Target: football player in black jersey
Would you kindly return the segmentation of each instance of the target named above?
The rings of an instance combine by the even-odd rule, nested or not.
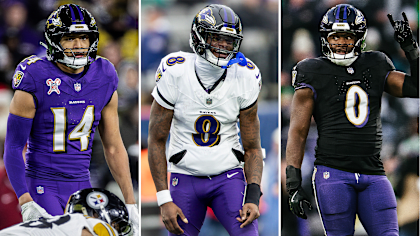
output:
[[[286,185],[289,196],[290,210],[299,217],[306,219],[304,204],[311,208],[308,197],[301,188],[301,166],[304,154],[304,149],[312,115],[316,123],[318,131],[315,166],[312,180],[316,202],[323,226],[325,235],[353,235],[356,213],[369,235],[398,235],[396,200],[392,187],[386,176],[380,157],[382,142],[382,132],[380,115],[382,95],[384,91],[396,97],[419,97],[419,78],[418,74],[419,52],[417,44],[413,37],[405,13],[402,13],[404,20],[394,21],[391,15],[387,15],[395,31],[395,38],[405,53],[410,65],[410,74],[396,71],[392,62],[384,53],[375,51],[362,52],[367,31],[366,19],[361,11],[349,4],[340,4],[328,10],[321,20],[319,30],[321,34],[322,49],[324,56],[299,62],[292,71],[293,85],[295,89],[291,109],[290,126],[286,151]]]

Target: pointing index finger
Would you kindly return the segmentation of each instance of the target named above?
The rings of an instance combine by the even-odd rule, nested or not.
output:
[[[406,16],[405,12],[402,12],[402,15],[405,22],[408,22],[407,16]]]
[[[391,14],[387,14],[387,16],[392,26],[393,28],[395,24],[395,23]]]

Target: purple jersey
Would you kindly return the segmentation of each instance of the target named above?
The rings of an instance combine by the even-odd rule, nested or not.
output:
[[[101,118],[101,112],[110,100],[118,84],[118,77],[114,67],[108,60],[98,57],[89,67],[86,73],[80,79],[74,79],[62,71],[53,63],[44,58],[32,56],[25,59],[18,65],[13,78],[13,89],[27,92],[33,95],[36,109],[28,144],[28,149],[26,155],[26,175],[34,178],[53,179],[60,181],[80,181],[89,180],[89,169],[92,143],[95,132]]]

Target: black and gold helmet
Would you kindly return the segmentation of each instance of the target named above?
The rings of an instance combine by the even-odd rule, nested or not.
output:
[[[76,213],[81,213],[85,215],[103,220],[113,227],[118,231],[119,235],[126,235],[130,233],[131,229],[131,225],[129,222],[129,214],[127,209],[124,203],[115,195],[107,190],[99,188],[90,188],[86,189],[80,190],[74,193],[70,196],[64,212],[69,214]]]

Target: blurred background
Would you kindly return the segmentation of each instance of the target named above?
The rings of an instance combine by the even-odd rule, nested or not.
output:
[[[114,64],[119,76],[119,114],[121,134],[130,158],[130,167],[135,194],[138,201],[138,181],[139,137],[138,133],[139,115],[138,102],[139,88],[139,65],[138,44],[139,40],[138,23],[139,4],[138,0],[90,0],[86,1],[30,0],[0,0],[0,125],[0,229],[21,222],[20,210],[15,193],[7,177],[3,163],[3,149],[9,105],[13,95],[11,84],[15,68],[20,61],[29,56],[35,54],[40,57],[45,56],[47,51],[38,43],[45,40],[43,34],[46,21],[51,12],[57,9],[60,5],[74,3],[86,8],[95,18],[99,28],[100,36],[98,54],[109,59]],[[91,173],[91,182],[94,187],[106,188],[123,199],[120,189],[113,179],[104,158],[99,132],[96,133],[93,143],[93,150],[90,169]]]
[[[311,204],[316,208],[309,212],[307,221],[296,217],[290,212],[287,201],[288,197],[285,186],[285,151],[289,124],[290,108],[293,91],[291,84],[291,70],[296,63],[306,58],[314,58],[322,55],[318,29],[321,18],[329,8],[342,3],[348,3],[353,5],[363,12],[367,20],[368,30],[366,41],[366,50],[375,50],[382,51],[390,57],[397,70],[409,73],[409,65],[402,50],[393,37],[393,30],[386,15],[390,12],[397,21],[402,19],[401,13],[405,12],[416,39],[418,38],[419,6],[418,0],[282,0],[281,5],[281,142],[281,179],[282,183],[281,200],[281,235],[308,236],[314,236],[323,235],[320,218],[317,212],[315,201]],[[384,93],[382,103],[383,147],[381,154],[386,173],[394,188],[398,205],[397,209],[401,236],[418,235],[419,209],[419,173],[418,169],[419,147],[419,101],[415,99],[396,98]],[[313,123],[308,136],[304,160],[302,167],[303,185],[307,193],[311,193],[314,200],[311,184],[311,177],[314,159],[314,148],[316,144],[317,133],[315,123]],[[356,222],[355,235],[367,235],[359,222]]]
[[[240,51],[257,65],[261,71],[263,84],[258,102],[259,106],[258,113],[261,126],[261,137],[262,147],[266,149],[267,155],[263,173],[262,188],[263,194],[260,206],[261,217],[258,219],[260,235],[265,236],[278,236],[278,155],[279,140],[278,119],[278,35],[278,16],[279,4],[278,0],[216,0],[210,1],[198,0],[194,1],[178,0],[141,0],[141,7],[141,156],[141,236],[148,236],[168,235],[160,218],[160,211],[156,201],[156,190],[150,172],[147,157],[147,146],[148,124],[151,104],[153,99],[151,95],[152,90],[155,85],[155,74],[161,59],[169,53],[178,51],[193,52],[189,45],[189,35],[193,18],[205,6],[212,3],[223,4],[232,8],[242,20],[244,37]],[[207,236],[221,236],[228,235],[226,231],[216,219],[209,208],[208,214],[200,235]]]

